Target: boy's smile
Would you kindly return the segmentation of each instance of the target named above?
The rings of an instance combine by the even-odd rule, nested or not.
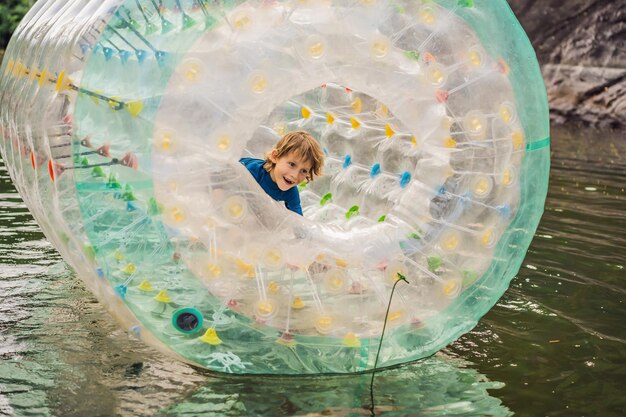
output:
[[[276,157],[276,151],[274,150],[270,156],[270,160],[275,164],[274,168],[270,171],[270,176],[272,179],[282,191],[286,191],[303,182],[309,176],[312,165],[311,161],[306,161],[293,152],[279,158]]]

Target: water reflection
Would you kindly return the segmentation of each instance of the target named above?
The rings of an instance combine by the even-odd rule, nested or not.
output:
[[[623,280],[626,260],[626,145],[621,134],[608,136],[590,132],[555,132],[550,187],[544,216],[520,272],[505,295],[472,332],[459,339],[437,357],[377,374],[374,395],[376,416],[503,416],[626,416],[626,398],[623,394],[623,382],[626,378],[626,306]],[[0,415],[75,416],[264,416],[370,416],[369,375],[315,378],[218,378],[175,361],[128,337],[84,288],[46,240],[14,190],[4,169],[0,169]]]
[[[280,378],[231,378],[209,379],[206,384],[192,393],[184,400],[158,414],[164,416],[208,415],[223,416],[278,416],[438,416],[508,416],[511,412],[498,399],[490,396],[487,390],[501,387],[502,383],[491,382],[474,370],[465,368],[463,361],[441,356],[437,356],[394,370],[387,370],[376,374],[373,393],[374,401],[372,408],[370,385],[371,375],[324,377]]]

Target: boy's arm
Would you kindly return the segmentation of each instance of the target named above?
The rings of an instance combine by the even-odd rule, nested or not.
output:
[[[299,192],[294,188],[295,193],[293,193],[293,197],[288,200],[285,200],[285,206],[290,210],[302,216],[303,214],[302,210],[299,196]]]

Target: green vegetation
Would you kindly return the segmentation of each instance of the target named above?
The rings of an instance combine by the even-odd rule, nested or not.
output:
[[[35,2],[37,0],[3,0],[0,3],[0,50],[4,50],[6,47],[13,32],[25,14]]]

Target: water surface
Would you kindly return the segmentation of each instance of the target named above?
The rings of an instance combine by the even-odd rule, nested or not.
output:
[[[622,385],[626,378],[626,314],[624,280],[626,258],[626,146],[622,133],[557,130],[553,134],[551,179],[546,211],[520,272],[498,304],[481,321],[475,329],[432,358],[377,374],[372,393],[369,375],[289,378],[216,377],[152,351],[120,330],[46,240],[15,191],[3,166],[0,171],[0,415],[71,416],[362,416],[626,416],[626,400]]]

